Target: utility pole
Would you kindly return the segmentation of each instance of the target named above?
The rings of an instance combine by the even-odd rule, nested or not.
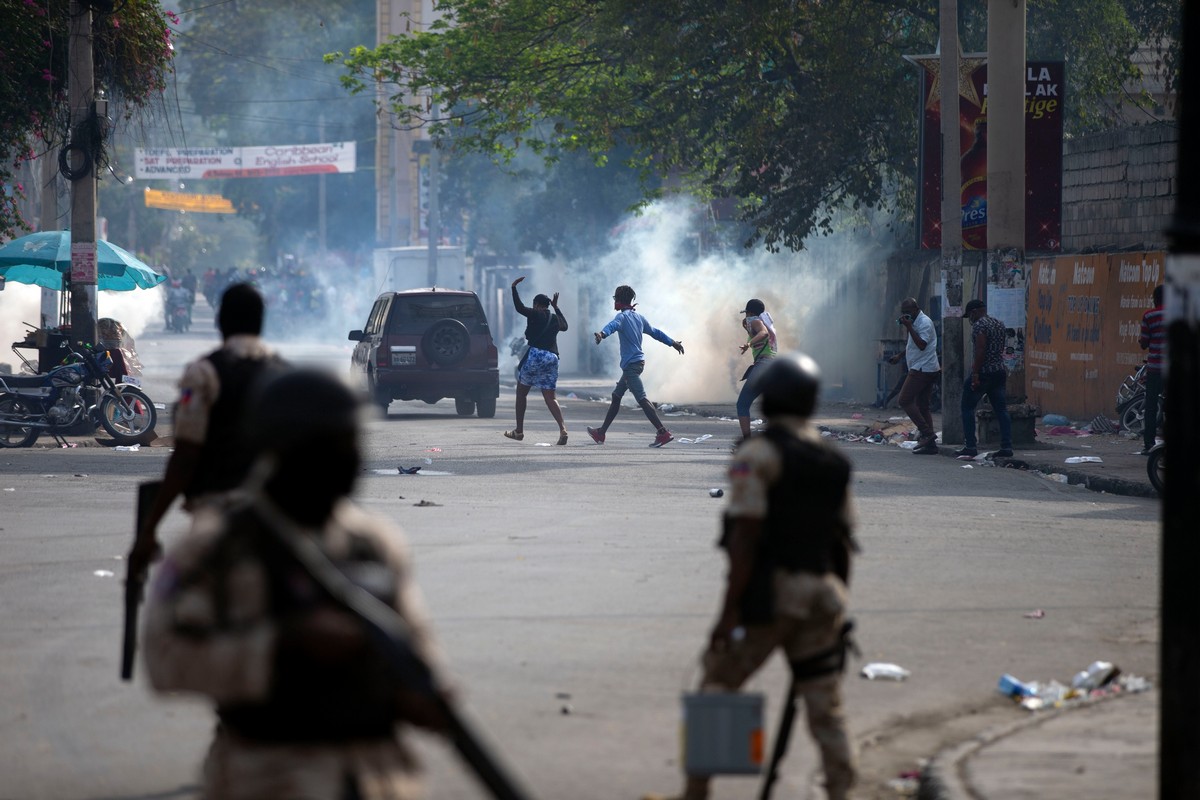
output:
[[[48,149],[41,157],[41,193],[40,230],[45,231],[59,230],[58,186],[57,175],[57,159],[55,151]],[[42,286],[41,293],[39,328],[58,328],[65,321],[61,319],[60,302],[60,292]]]
[[[957,0],[940,0],[940,108],[942,151],[941,254],[943,291],[942,314],[942,442],[963,442],[962,420],[958,411],[961,402],[963,378],[962,267],[961,145],[959,88],[960,46],[958,33]]]
[[[1026,11],[1025,0],[988,0],[988,73],[987,114],[988,126],[987,163],[987,251],[1016,249],[1019,262],[1024,263],[1025,243],[1025,197],[1026,175],[1025,135]],[[1024,368],[1009,376],[1010,397],[1024,401]]]
[[[440,157],[436,143],[431,136],[429,153],[428,228],[428,282],[431,287],[436,285],[438,274],[438,247],[440,239],[439,178],[439,163]],[[431,96],[432,110],[432,121],[435,127],[439,119],[439,109],[436,99]]]
[[[1180,105],[1176,213],[1168,234],[1170,242],[1165,289],[1168,322],[1166,408],[1166,445],[1171,462],[1163,498],[1163,509],[1160,665],[1162,680],[1160,702],[1159,800],[1177,800],[1200,797],[1200,759],[1196,759],[1196,742],[1200,740],[1200,693],[1195,689],[1200,677],[1200,598],[1195,587],[1195,575],[1200,566],[1200,538],[1196,534],[1195,500],[1200,494],[1200,461],[1190,456],[1200,447],[1200,425],[1195,412],[1200,406],[1200,157],[1192,143],[1200,131],[1200,13],[1195,3],[1183,3],[1182,33],[1183,53],[1180,77]]]
[[[318,175],[318,250],[321,261],[321,268],[324,268],[325,257],[327,246],[327,213],[326,176],[323,172]],[[323,144],[325,140],[325,119],[324,112],[320,111],[318,118],[318,143]]]
[[[94,344],[96,339],[96,316],[95,297],[97,281],[96,246],[96,188],[95,165],[91,156],[94,149],[93,132],[88,124],[93,114],[94,82],[91,8],[78,0],[70,2],[70,30],[68,96],[70,108],[71,141],[69,145],[72,196],[71,217],[71,337],[73,341]]]

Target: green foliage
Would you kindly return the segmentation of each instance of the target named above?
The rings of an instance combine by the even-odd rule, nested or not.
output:
[[[233,146],[257,146],[356,140],[358,168],[354,174],[326,176],[327,240],[329,249],[355,251],[374,244],[375,180],[374,168],[375,107],[369,98],[352,98],[340,86],[336,69],[325,63],[324,53],[375,39],[375,3],[371,0],[266,0],[250,3],[213,3],[206,0],[183,0],[183,12],[190,25],[180,36],[180,72],[187,97],[208,129],[205,143]],[[199,190],[229,196],[241,216],[260,226],[269,256],[315,248],[318,221],[317,176],[228,179]]]
[[[830,231],[835,211],[894,206],[898,198],[910,196],[916,149],[917,72],[900,56],[932,51],[937,39],[938,3],[926,1],[838,0],[805,3],[770,0],[722,3],[701,0],[444,0],[437,4],[442,20],[372,48],[360,47],[326,57],[345,66],[343,82],[351,92],[370,94],[382,87],[388,108],[406,125],[430,127],[435,138],[454,134],[456,146],[506,161],[522,146],[551,160],[573,150],[603,155],[627,145],[626,164],[640,173],[647,194],[655,192],[652,174],[679,176],[683,189],[739,198],[743,216],[768,248],[799,248],[813,231]],[[1068,128],[1077,132],[1108,122],[1104,104],[1135,74],[1128,60],[1137,41],[1172,30],[1172,4],[1150,0],[1042,0],[1029,11],[1030,58],[1069,58]],[[987,42],[985,4],[965,4],[963,41]],[[431,120],[432,103],[455,112]]]
[[[69,109],[67,104],[70,9],[70,0],[8,0],[0,5],[0,107],[0,184],[11,188],[11,197],[0,197],[0,237],[8,237],[29,227],[16,210],[16,199],[24,196],[24,187],[13,183],[14,170],[25,160],[70,140]],[[130,119],[164,88],[172,63],[171,15],[163,11],[157,0],[124,0],[111,14],[93,14],[92,30],[94,67],[97,86],[105,89],[110,97],[109,117]]]

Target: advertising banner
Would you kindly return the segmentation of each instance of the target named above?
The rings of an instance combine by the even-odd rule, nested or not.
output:
[[[343,142],[257,147],[162,148],[136,148],[135,153],[135,177],[139,179],[168,179],[189,178],[194,179],[274,177],[321,174],[353,173],[356,169],[356,142]]]
[[[1061,251],[1061,202],[1064,68],[1062,62],[1027,62],[1025,99],[1026,163],[1026,251]],[[987,246],[987,63],[973,69],[959,93],[962,229],[963,249],[984,250]],[[919,165],[920,197],[920,246],[925,249],[941,248],[941,109],[934,76],[927,65],[931,58],[922,56],[912,59],[925,67],[923,78],[924,107]]]
[[[230,200],[220,195],[181,193],[169,192],[146,188],[144,192],[144,202],[146,207],[172,210],[187,211],[195,213],[217,213],[232,214],[237,213]]]

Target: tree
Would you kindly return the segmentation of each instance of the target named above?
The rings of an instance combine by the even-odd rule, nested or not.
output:
[[[911,203],[915,150],[917,74],[900,56],[932,51],[937,38],[937,3],[914,0],[824,0],[820,2],[661,0],[441,0],[439,22],[371,48],[362,47],[326,57],[344,64],[343,85],[356,94],[387,86],[387,105],[405,125],[430,126],[438,138],[459,126],[470,126],[467,134],[456,132],[456,145],[506,160],[522,145],[552,160],[577,149],[600,155],[628,145],[629,163],[645,177],[678,173],[686,190],[739,198],[742,216],[769,248],[800,248],[808,234],[831,229],[834,211]],[[1045,0],[1029,9],[1030,58],[1072,58],[1068,128],[1076,130],[1103,124],[1102,99],[1119,95],[1133,72],[1129,57],[1140,40],[1173,30],[1172,4],[1153,0]],[[964,41],[984,40],[986,12],[976,9],[964,15]],[[461,110],[433,122],[430,105]],[[646,197],[658,191],[647,183]]]
[[[351,98],[339,87],[336,74],[322,58],[329,50],[375,39],[375,3],[371,0],[267,0],[251,3],[213,3],[206,0],[183,0],[183,12],[190,25],[180,36],[180,70],[188,98],[208,129],[208,144],[255,146],[312,143],[319,141],[357,141],[357,172],[327,177],[328,248],[355,251],[374,243],[374,106],[368,98]],[[230,198],[241,215],[261,226],[268,251],[274,255],[315,248],[318,208],[315,176],[225,179],[215,190]]]
[[[16,199],[24,196],[24,187],[14,181],[14,173],[23,161],[54,150],[71,140],[67,94],[70,14],[71,0],[10,0],[0,5],[0,111],[0,185],[7,190],[0,200],[0,239],[30,228],[17,210]],[[119,121],[131,121],[165,86],[172,64],[172,15],[162,10],[157,0],[126,0],[118,4],[96,2],[92,25],[94,67],[98,87],[104,88],[110,97],[109,116]],[[82,132],[96,157],[98,175],[105,160],[103,128]]]

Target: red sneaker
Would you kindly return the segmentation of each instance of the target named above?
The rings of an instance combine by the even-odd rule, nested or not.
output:
[[[659,448],[673,440],[673,435],[665,428],[661,428],[657,434],[653,442],[649,445],[650,447]]]
[[[587,432],[596,444],[604,444],[605,440],[605,434],[596,428],[586,427]]]

